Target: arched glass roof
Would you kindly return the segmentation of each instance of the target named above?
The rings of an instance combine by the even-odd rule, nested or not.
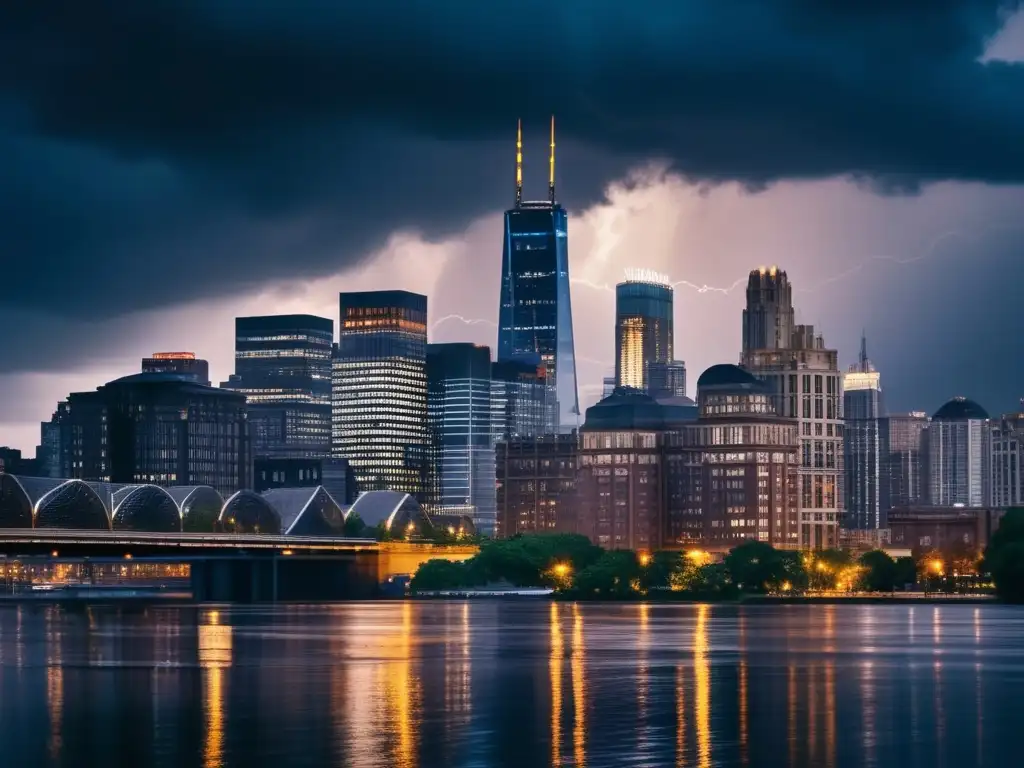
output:
[[[209,486],[174,486],[166,489],[168,493],[176,502],[182,518],[182,530],[186,532],[212,532],[216,529],[219,517],[224,506],[224,499],[215,489]]]
[[[243,490],[236,493],[226,501],[220,515],[219,522],[223,530],[230,533],[249,533],[282,534],[281,516],[263,497],[253,491]]]
[[[284,488],[268,490],[261,495],[280,516],[282,533],[291,535],[324,536],[338,535],[342,533],[345,516],[338,504],[323,487],[313,488]]]
[[[430,521],[416,500],[411,495],[393,491],[380,490],[382,491],[368,491],[361,494],[349,510],[349,515],[356,513],[366,526],[373,527],[381,525],[387,530],[397,534],[404,533],[411,524],[422,534],[431,529]]]
[[[31,528],[33,517],[32,502],[14,475],[0,474],[0,528]]]
[[[141,485],[118,490],[113,495],[114,511],[112,517],[112,527],[116,530],[126,530],[156,532],[180,532],[182,528],[180,511],[174,500],[163,488],[153,485]]]
[[[76,479],[64,481],[42,496],[35,504],[34,528],[58,528],[92,530],[110,530],[110,521],[106,506],[94,488],[85,482]]]

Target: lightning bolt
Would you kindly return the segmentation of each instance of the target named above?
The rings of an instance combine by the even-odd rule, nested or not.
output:
[[[675,288],[679,286],[683,286],[701,294],[710,293],[719,293],[726,295],[730,293],[737,287],[747,282],[749,276],[744,276],[734,281],[729,287],[722,287],[710,286],[705,284],[699,285],[686,280],[680,280],[671,283],[671,287]],[[597,290],[607,292],[614,293],[615,288],[605,283],[598,283],[582,278],[571,278],[569,282]]]
[[[456,320],[467,325],[478,325],[482,324],[497,327],[496,322],[481,318],[468,318],[459,314],[449,314],[440,318],[431,325],[431,330],[436,330],[437,327],[446,322],[452,320]]]

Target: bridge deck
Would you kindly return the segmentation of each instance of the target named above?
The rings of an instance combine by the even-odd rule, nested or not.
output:
[[[25,545],[40,545],[58,548],[63,545],[145,547],[186,551],[217,550],[274,550],[347,552],[378,551],[379,543],[372,539],[292,536],[255,534],[195,533],[166,533],[54,529],[0,529],[0,551],[10,546]]]

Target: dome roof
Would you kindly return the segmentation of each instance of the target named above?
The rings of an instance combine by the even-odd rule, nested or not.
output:
[[[763,390],[766,384],[749,372],[739,366],[732,364],[716,364],[705,370],[698,379],[697,385],[698,389],[710,387],[723,387],[730,386],[745,390],[757,389]]]
[[[587,431],[645,429],[662,429],[665,425],[666,409],[653,398],[640,390],[629,387],[616,387],[611,394],[586,410],[585,422],[582,429]]]
[[[973,401],[964,397],[955,397],[947,402],[934,413],[933,419],[944,420],[988,419],[989,415],[980,405]]]

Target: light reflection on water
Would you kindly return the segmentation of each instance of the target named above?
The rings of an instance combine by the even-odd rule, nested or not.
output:
[[[439,766],[827,766],[944,766],[1013,764],[1017,753],[1018,716],[1015,706],[1024,678],[1024,610],[998,606],[809,606],[609,605],[487,601],[359,603],[331,606],[136,608],[28,605],[0,607],[0,739],[6,764],[204,766],[296,765],[416,768]]]

